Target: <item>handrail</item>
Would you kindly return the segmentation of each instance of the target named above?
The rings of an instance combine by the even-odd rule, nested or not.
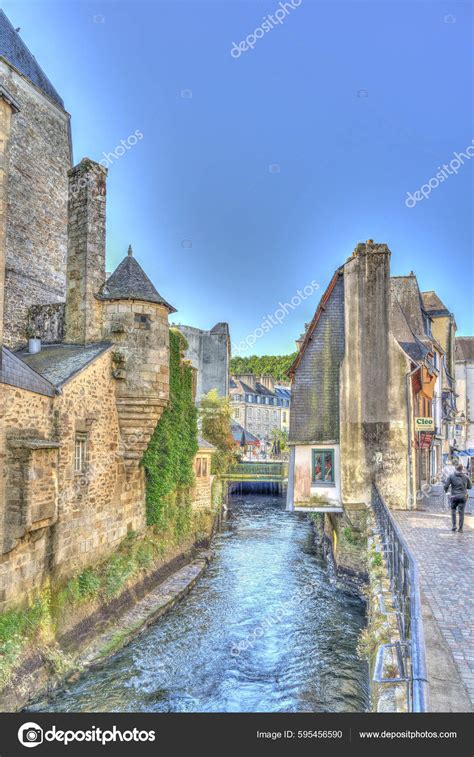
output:
[[[264,474],[272,474],[277,475],[282,472],[282,462],[242,462],[234,465],[229,469],[230,473]]]
[[[383,542],[383,548],[393,596],[397,613],[397,617],[404,658],[405,669],[408,673],[409,693],[408,709],[413,712],[428,712],[429,700],[425,646],[421,605],[418,568],[405,539],[377,487],[373,483],[372,505],[378,529]]]

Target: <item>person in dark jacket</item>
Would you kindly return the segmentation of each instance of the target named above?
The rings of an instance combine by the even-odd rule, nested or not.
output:
[[[458,531],[463,532],[464,515],[464,511],[468,496],[468,490],[472,488],[471,480],[464,472],[462,464],[456,466],[455,471],[448,477],[444,486],[444,491],[447,492],[451,486],[451,503],[452,531],[456,531],[456,510],[458,510],[459,516],[459,524]]]

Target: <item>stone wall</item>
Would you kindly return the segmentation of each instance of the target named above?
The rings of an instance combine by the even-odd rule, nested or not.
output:
[[[11,107],[4,98],[0,97],[0,368],[2,359],[1,350],[3,343],[3,325],[4,303],[5,272],[6,258],[6,241],[8,210],[8,195],[7,191],[8,187],[9,161],[9,144],[11,128],[11,123],[12,111]]]
[[[385,495],[390,494],[390,506],[407,507],[408,473],[407,403],[404,374],[408,368],[408,363],[392,335],[390,320],[390,251],[386,245],[369,243],[358,245],[353,255],[344,266],[345,323],[346,339],[345,355],[341,367],[341,488],[344,507],[357,509],[371,498],[371,484],[374,479],[380,483]]]
[[[18,462],[7,466],[7,497],[4,518],[4,552],[0,558],[0,610],[24,598],[27,592],[40,587],[51,578],[67,577],[109,554],[120,542],[129,530],[141,531],[145,525],[145,487],[143,470],[137,466],[127,477],[125,470],[118,415],[115,399],[116,380],[112,378],[112,356],[109,350],[65,385],[61,394],[54,399],[2,384],[7,432],[7,448],[10,459],[17,458]],[[78,432],[87,434],[87,464],[83,474],[74,473],[74,456],[75,436]]]
[[[54,303],[46,305],[34,305],[29,308],[28,317],[28,324],[44,344],[55,344],[64,341],[65,321],[65,303]]]
[[[200,450],[196,455],[195,466],[195,485],[192,494],[193,509],[210,509],[212,502],[212,483],[214,478],[211,474],[212,453]],[[207,474],[204,476],[200,475],[197,466],[197,462],[198,458],[202,460],[204,458],[207,462]]]
[[[216,388],[220,397],[225,397],[229,394],[230,372],[230,337],[227,323],[218,323],[209,331],[201,330],[193,327],[181,325],[177,326],[189,343],[185,355],[197,371],[196,402],[200,401],[203,395]]]
[[[163,305],[131,300],[127,301],[103,301],[103,338],[114,342],[114,372],[117,378],[117,402],[125,459],[130,466],[140,461],[158,421],[169,398],[169,338],[168,311]]]
[[[65,313],[65,341],[69,343],[87,344],[102,340],[102,304],[96,297],[105,281],[105,234],[106,212],[106,168],[86,158],[69,171],[67,294]]]
[[[69,115],[58,105],[54,103],[4,61],[0,59],[0,81],[19,103],[21,109],[12,120],[9,154],[8,201],[6,240],[6,278],[4,324],[4,338],[6,346],[15,347],[25,341],[24,333],[29,305],[65,301],[67,234],[67,201],[68,185],[67,172],[70,167]]]

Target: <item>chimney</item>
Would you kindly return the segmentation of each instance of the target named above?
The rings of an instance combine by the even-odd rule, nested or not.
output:
[[[235,378],[245,383],[251,388],[255,391],[256,377],[254,374],[239,374],[235,376]]]
[[[259,378],[259,383],[270,391],[274,391],[275,386],[275,382],[273,377],[268,375],[261,375]]]
[[[106,211],[106,184],[107,168],[85,157],[80,163],[69,171],[68,232],[67,287],[66,293],[65,343],[87,344],[100,341],[102,337],[102,304],[96,297],[105,280],[105,233]]]

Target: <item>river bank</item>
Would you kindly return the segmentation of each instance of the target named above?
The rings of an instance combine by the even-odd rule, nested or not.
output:
[[[209,546],[221,516],[220,506],[217,511],[201,511],[196,514],[195,530],[180,536],[165,534],[160,538],[151,538],[146,534],[139,538],[132,535],[101,571],[117,584],[115,596],[108,596],[101,586],[98,591],[92,592],[96,575],[91,571],[78,577],[62,588],[47,586],[34,600],[30,607],[39,608],[34,627],[21,644],[17,641],[18,649],[9,666],[3,665],[4,684],[0,691],[0,712],[15,712],[27,706],[28,702],[47,696],[66,682],[75,679],[92,665],[100,663],[137,634],[147,625],[169,609],[190,590],[205,569],[211,557]],[[130,554],[132,550],[137,562],[134,572],[130,568]],[[131,574],[128,578],[123,573],[127,565]]]
[[[362,711],[368,708],[367,666],[357,655],[357,640],[365,622],[365,605],[357,596],[345,592],[332,581],[330,571],[314,540],[311,524],[306,517],[285,512],[282,497],[251,495],[231,496],[222,525],[213,540],[214,558],[192,589],[156,623],[152,623],[96,669],[92,666],[87,673],[56,692],[52,699],[34,703],[32,711],[197,711]]]

